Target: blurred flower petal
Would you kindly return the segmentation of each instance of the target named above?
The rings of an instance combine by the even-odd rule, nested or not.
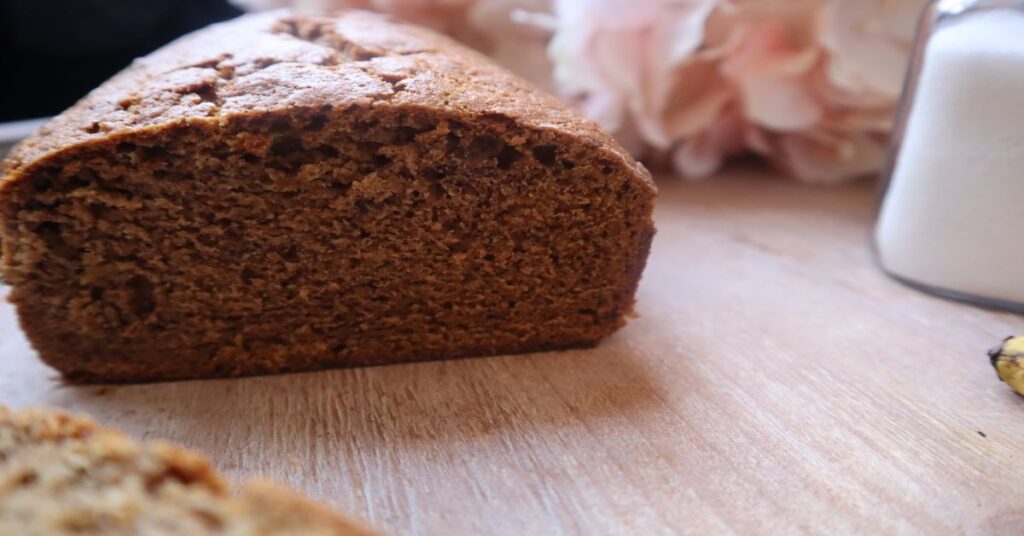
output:
[[[672,154],[672,163],[677,172],[688,179],[703,179],[718,171],[726,157],[739,153],[744,149],[746,124],[737,110],[730,110],[722,115],[719,121],[679,146]]]
[[[673,81],[673,92],[668,96],[664,117],[664,126],[667,137],[673,140],[687,138],[707,129],[717,120],[727,106],[738,98],[738,90],[719,74],[717,64],[704,61],[692,61],[678,68]]]
[[[798,79],[787,77],[775,77],[761,76],[747,78],[741,82],[745,111],[750,120],[766,128],[781,131],[796,131],[810,128],[822,118],[821,106],[814,98],[806,84]]]
[[[862,135],[844,135],[838,136],[810,133],[799,135],[785,135],[779,141],[779,152],[776,160],[781,166],[795,177],[808,182],[823,183],[835,183],[876,173],[884,163],[885,155],[885,143],[870,136]]]
[[[918,17],[926,4],[927,0],[830,0],[822,11],[822,43],[831,55],[828,72],[833,82],[841,88],[860,93],[874,93],[893,98],[899,95],[908,61],[910,40]]]

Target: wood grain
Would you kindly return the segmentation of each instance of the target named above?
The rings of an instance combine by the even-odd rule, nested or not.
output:
[[[204,452],[234,478],[260,474],[304,490],[388,531],[401,534],[692,533],[1023,533],[1024,525],[1024,401],[997,381],[984,352],[1010,333],[1024,333],[1022,317],[982,310],[916,293],[884,277],[874,265],[868,242],[875,201],[870,183],[831,189],[802,187],[755,172],[743,171],[705,183],[686,184],[664,179],[657,215],[659,234],[639,293],[638,318],[595,350],[431,363],[238,380],[112,387],[67,386],[38,361],[17,330],[10,306],[0,306],[0,401],[13,406],[48,405],[86,413],[142,438],[167,438]]]

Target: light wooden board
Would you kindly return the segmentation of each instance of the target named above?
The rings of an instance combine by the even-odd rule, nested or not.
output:
[[[301,489],[390,532],[402,534],[750,533],[835,532],[894,533],[1024,533],[1024,401],[997,381],[984,352],[1010,333],[1024,333],[1023,318],[944,301],[909,290],[883,276],[873,263],[868,240],[876,200],[873,185],[810,189],[748,171],[735,173],[698,185],[663,180],[657,216],[659,232],[639,294],[638,318],[595,350],[444,362],[249,379],[112,387],[68,387],[37,360],[17,330],[10,306],[0,306],[0,401],[14,406],[49,405],[86,413],[141,438],[167,438],[206,453],[233,478],[261,474]]]

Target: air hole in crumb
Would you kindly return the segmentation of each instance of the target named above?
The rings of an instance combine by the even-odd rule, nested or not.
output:
[[[613,168],[610,166],[605,165],[601,168],[601,172],[605,175],[609,175],[613,172]]]
[[[397,127],[394,136],[394,144],[405,144],[413,142],[419,134],[429,131],[431,129],[420,129],[407,126]]]
[[[473,160],[483,160],[495,157],[500,154],[505,144],[499,139],[493,136],[485,135],[473,137],[467,150],[467,157]]]
[[[173,160],[178,157],[162,147],[156,146],[144,146],[140,152],[142,159],[147,160],[157,160],[162,161]]]
[[[492,254],[485,254],[483,257],[484,261],[491,262],[495,261],[495,256]]]
[[[259,162],[259,157],[253,154],[249,153],[245,153],[241,157],[243,161],[250,164],[254,164]]]
[[[53,186],[54,178],[49,176],[42,176],[33,181],[32,186],[35,192],[46,192]]]
[[[131,294],[129,305],[132,311],[136,316],[143,317],[147,316],[155,310],[156,304],[154,293],[155,288],[152,282],[146,278],[140,275],[136,275],[129,280],[127,287]]]
[[[84,128],[85,132],[92,134],[98,133],[101,129],[101,126],[99,122],[94,122]]]
[[[92,287],[90,290],[90,298],[94,300],[102,300],[105,290],[104,288],[98,287]]]
[[[348,347],[346,343],[342,342],[336,344],[331,347],[331,352],[336,355],[342,353],[346,351]]]
[[[265,166],[270,169],[273,169],[290,174],[296,173],[301,168],[301,164],[275,159],[266,161]],[[282,195],[287,195],[289,192],[282,192]]]
[[[391,163],[391,159],[389,156],[382,154],[376,154],[373,158],[373,164],[380,167],[386,166],[386,165]]]
[[[338,157],[341,153],[336,148],[330,145],[325,144],[317,145],[316,151],[325,157],[334,158]]]
[[[85,169],[67,179],[66,184],[66,190],[70,191],[84,188],[89,186],[96,177],[94,174],[88,173],[84,173],[89,169]]]
[[[566,169],[572,169],[576,167],[574,163],[570,161],[562,161],[561,163],[563,168]]]
[[[61,234],[61,225],[55,222],[44,222],[37,225],[34,230],[37,235],[51,248],[57,248],[65,246],[64,240]]]
[[[194,90],[193,93],[197,95],[202,101],[216,104],[219,101],[216,88],[213,84],[208,84]]]
[[[285,260],[291,262],[297,261],[299,257],[297,247],[293,246],[282,252],[281,256]]]
[[[557,161],[557,149],[551,145],[542,145],[533,148],[532,153],[535,159],[543,165],[548,166],[554,166]]]
[[[136,150],[136,144],[129,142],[121,142],[116,145],[115,150],[119,153],[123,154],[132,152]]]
[[[363,157],[372,158],[383,146],[383,144],[376,142],[362,141],[356,143],[356,147]]]
[[[327,122],[327,117],[324,115],[314,115],[306,125],[306,131],[317,131],[322,130],[325,126]]]
[[[102,220],[108,212],[107,205],[90,203],[86,206],[88,213],[92,216],[94,220]]]
[[[260,279],[260,273],[254,270],[249,267],[244,267],[240,275],[242,282],[247,285],[251,283],[255,279]]]
[[[269,131],[273,133],[278,133],[288,131],[291,129],[291,125],[290,121],[286,118],[282,117],[277,117],[272,120],[269,127]]]
[[[446,152],[449,154],[456,152],[461,144],[461,138],[457,135],[452,133],[446,134]]]
[[[379,125],[378,121],[374,119],[370,119],[362,121],[357,121],[352,130],[353,132],[362,133],[371,132],[376,131]],[[351,106],[345,109],[350,112],[354,110],[355,106]]]
[[[299,138],[292,136],[282,136],[274,140],[269,147],[269,152],[270,156],[281,157],[290,155],[303,150],[304,146]]]
[[[522,153],[511,146],[505,146],[499,154],[497,158],[499,169],[506,170],[510,169],[514,163],[521,159]]]
[[[218,142],[209,150],[209,154],[214,157],[219,159],[223,159],[228,157],[230,150],[229,146],[224,142]]]

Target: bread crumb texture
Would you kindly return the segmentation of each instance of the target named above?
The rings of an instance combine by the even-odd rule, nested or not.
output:
[[[447,38],[366,12],[350,11],[328,18],[277,12],[247,16],[188,35],[130,66],[20,145],[5,162],[0,202],[4,274],[23,327],[42,358],[72,380],[116,382],[245,375],[591,346],[624,324],[654,235],[652,216],[655,189],[648,172],[602,131],[557,101]]]
[[[98,535],[153,536],[157,535],[352,536],[372,534],[360,526],[281,487],[261,482],[250,483],[238,496],[230,494],[225,483],[204,458],[166,443],[139,444],[116,431],[99,427],[93,421],[56,411],[31,409],[15,413],[0,405],[0,534],[25,536]]]

